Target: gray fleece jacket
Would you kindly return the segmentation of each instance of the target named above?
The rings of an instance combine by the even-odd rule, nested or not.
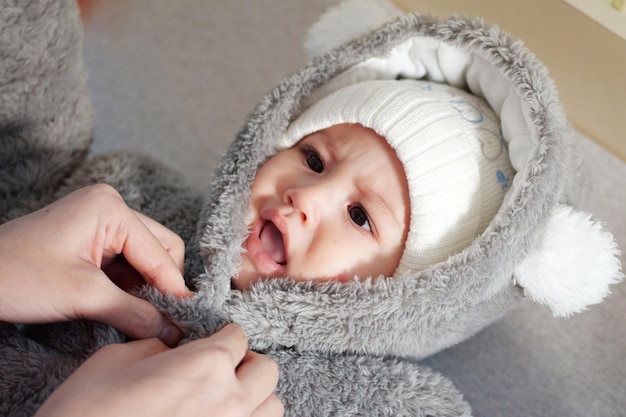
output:
[[[466,339],[526,299],[550,307],[556,315],[568,316],[604,299],[609,285],[623,278],[613,237],[588,215],[575,210],[585,196],[586,173],[554,86],[542,64],[518,40],[479,19],[455,16],[443,21],[416,14],[402,15],[373,1],[350,1],[330,11],[310,30],[310,64],[284,80],[261,100],[223,158],[207,196],[199,195],[168,168],[141,155],[119,152],[87,158],[91,138],[92,116],[81,55],[81,27],[74,1],[43,0],[0,2],[0,218],[2,222],[26,214],[84,185],[105,182],[117,188],[129,205],[158,220],[181,235],[187,244],[185,279],[198,294],[187,300],[176,300],[147,287],[140,293],[187,330],[187,340],[212,334],[227,322],[237,322],[248,332],[251,348],[269,355],[278,362],[281,374],[278,390],[288,416],[470,416],[470,407],[446,377],[420,365],[418,360]],[[244,216],[252,182],[259,166],[279,149],[277,142],[288,126],[308,105],[337,88],[363,79],[419,78],[450,84],[484,97],[498,115],[516,174],[500,210],[488,228],[465,249],[430,268],[396,278],[366,277],[346,283],[295,283],[286,277],[264,281],[243,292],[231,289],[230,278],[237,274],[242,243],[247,234]],[[50,393],[96,349],[125,339],[118,331],[98,323],[80,321],[28,327],[0,322],[0,415],[31,416]]]

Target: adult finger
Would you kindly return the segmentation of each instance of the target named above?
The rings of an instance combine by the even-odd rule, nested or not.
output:
[[[82,372],[89,373],[95,371],[99,371],[105,366],[105,370],[113,367],[120,368],[125,368],[139,361],[171,349],[158,339],[152,338],[147,339],[138,340],[125,343],[113,344],[108,345],[100,349],[78,369]]]
[[[277,364],[268,356],[250,351],[248,351],[237,370],[236,374],[238,379],[254,405],[261,403],[271,395],[276,387],[278,381],[279,373]]]
[[[273,394],[269,397],[252,412],[251,417],[282,417],[284,414],[284,407],[282,403],[276,394]]]
[[[186,287],[179,267],[174,260],[151,231],[133,212],[129,211],[129,217],[126,224],[126,233],[122,248],[122,253],[127,261],[143,276],[146,281],[164,293],[169,293],[179,297],[186,297],[190,295]]]
[[[90,292],[97,295],[93,297],[82,297],[77,307],[77,316],[102,322],[116,328],[131,338],[136,339],[157,338],[169,346],[174,346],[179,342],[183,335],[182,331],[167,319],[148,301],[134,296],[124,291],[108,280],[102,271],[90,269],[86,274],[101,275],[90,278],[91,282],[98,286],[97,291]]]
[[[133,210],[138,219],[142,222],[159,241],[166,251],[167,251],[182,273],[184,269],[185,245],[183,239],[178,235],[163,225],[151,218],[139,212]]]
[[[175,260],[141,219],[149,219],[145,216],[140,219],[132,209],[127,206],[122,197],[113,187],[105,184],[99,184],[80,189],[53,203],[43,214],[56,216],[55,220],[48,219],[45,224],[55,226],[61,224],[69,218],[77,219],[74,224],[80,224],[81,228],[77,232],[87,233],[92,240],[87,247],[87,255],[99,267],[107,267],[111,259],[117,255],[122,254],[128,263],[141,274],[144,280],[164,293],[170,293],[181,297],[189,295],[184,283],[179,265],[184,260],[184,246],[183,241],[173,244],[178,239],[173,232],[167,233],[159,230],[159,235],[174,251]],[[78,241],[75,235],[67,235],[67,241],[60,248],[65,251]],[[154,230],[159,229],[154,222],[146,220]],[[49,234],[54,235],[52,230]]]
[[[196,346],[200,349],[215,349],[224,353],[227,357],[228,362],[234,370],[239,365],[246,355],[248,347],[248,341],[244,331],[240,326],[230,323],[225,326],[220,330],[208,338],[202,339],[191,343],[197,343]]]

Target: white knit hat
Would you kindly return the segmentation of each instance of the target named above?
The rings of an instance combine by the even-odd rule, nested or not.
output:
[[[357,123],[372,129],[387,140],[403,164],[408,183],[410,203],[410,224],[404,251],[394,276],[398,276],[409,270],[415,272],[441,261],[464,248],[478,235],[483,232],[499,208],[514,174],[502,136],[499,118],[483,99],[451,86],[431,82],[411,80],[377,80],[361,82],[344,87],[317,101],[289,126],[279,145],[285,148],[292,146],[309,134],[341,123]]]

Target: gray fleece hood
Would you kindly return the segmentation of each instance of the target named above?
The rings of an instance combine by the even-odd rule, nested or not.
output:
[[[505,314],[517,302],[526,298],[551,308],[556,316],[568,316],[604,299],[609,285],[621,279],[618,251],[611,235],[589,216],[574,209],[584,196],[586,177],[554,85],[543,65],[518,40],[477,18],[455,16],[443,21],[417,14],[398,16],[372,2],[350,2],[331,10],[311,29],[308,45],[311,60],[308,66],[285,80],[265,96],[235,140],[219,170],[203,217],[206,222],[200,245],[207,272],[196,282],[207,297],[222,299],[226,317],[244,326],[255,349],[282,348],[328,352],[407,356],[419,359],[462,341]],[[237,274],[240,248],[247,232],[243,220],[250,187],[259,166],[279,149],[278,142],[291,121],[312,103],[336,89],[362,80],[402,78],[428,80],[453,85],[485,98],[501,119],[502,131],[516,173],[501,208],[486,230],[466,249],[429,268],[397,278],[365,277],[346,283],[295,283],[288,279],[274,279],[256,284],[248,291],[230,290],[229,277]]]
[[[173,229],[186,243],[185,280],[198,293],[183,301],[147,288],[141,293],[187,332],[187,340],[211,335],[227,322],[238,322],[249,336],[250,348],[271,356],[281,369],[277,393],[285,407],[285,416],[471,416],[470,407],[446,377],[414,361],[463,341],[525,299],[550,308],[557,316],[568,316],[604,299],[611,284],[622,279],[614,237],[590,216],[575,209],[584,197],[587,177],[554,86],[543,66],[518,40],[479,19],[454,16],[444,21],[416,14],[402,15],[376,1],[352,0],[328,12],[311,30],[308,48],[311,58],[308,65],[283,81],[262,99],[224,157],[205,200],[166,166],[143,155],[120,151],[88,157],[93,121],[81,55],[81,25],[75,1],[43,0],[0,6],[0,20],[5,23],[0,32],[0,161],[0,222],[26,214],[85,185],[105,182],[115,187],[130,206]],[[503,134],[515,173],[500,210],[485,230],[467,248],[432,266],[395,277],[361,277],[349,282],[292,282],[288,277],[259,281],[247,291],[231,290],[231,277],[237,275],[248,230],[244,221],[252,182],[260,166],[280,149],[279,142],[288,127],[308,106],[338,88],[360,81],[401,77],[450,84],[485,98],[501,120]],[[0,324],[0,416],[30,416],[73,371],[100,347],[127,340],[120,332],[102,324],[85,320],[41,325]]]

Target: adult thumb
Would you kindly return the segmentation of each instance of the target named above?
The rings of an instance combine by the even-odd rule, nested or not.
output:
[[[183,332],[159,312],[157,308],[148,301],[129,294],[111,283],[106,286],[106,293],[98,297],[100,305],[92,310],[92,314],[86,313],[85,317],[113,326],[132,339],[157,338],[170,347],[176,346],[183,336]]]

